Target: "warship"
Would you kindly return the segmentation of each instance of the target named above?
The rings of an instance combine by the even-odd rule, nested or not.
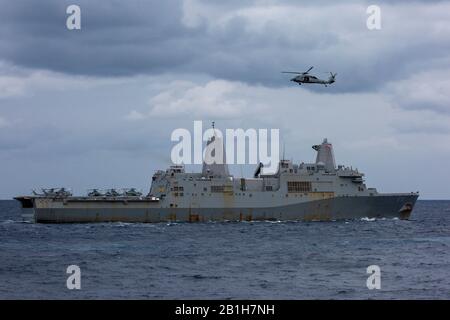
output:
[[[317,153],[315,162],[294,164],[291,160],[279,160],[277,172],[264,175],[262,163],[258,164],[252,178],[236,178],[230,174],[226,163],[220,164],[203,162],[202,172],[194,173],[186,173],[184,165],[172,165],[166,170],[158,170],[153,175],[149,193],[144,195],[133,188],[123,192],[113,189],[102,192],[95,188],[85,196],[74,196],[66,189],[47,189],[29,196],[21,196],[14,198],[21,203],[23,216],[38,223],[127,222],[197,222],[220,221],[330,221],[346,219],[377,218],[391,218],[408,219],[419,196],[418,192],[404,193],[378,193],[375,188],[368,188],[365,183],[364,174],[351,167],[340,165],[336,166],[332,145],[325,138],[322,143],[312,147]],[[214,135],[206,144],[212,143]]]

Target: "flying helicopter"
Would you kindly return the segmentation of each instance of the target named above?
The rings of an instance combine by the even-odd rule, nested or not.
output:
[[[335,82],[335,78],[337,74],[338,73],[334,73],[330,72],[330,77],[326,80],[320,79],[315,76],[309,74],[309,72],[313,69],[312,65],[308,70],[304,72],[282,71],[282,73],[298,74],[293,78],[289,80],[295,82],[300,85],[303,83],[323,84],[326,88],[328,84],[331,84]]]

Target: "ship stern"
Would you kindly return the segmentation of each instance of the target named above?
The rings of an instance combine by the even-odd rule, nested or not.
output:
[[[26,196],[19,196],[14,198],[14,199],[20,203],[21,207],[21,215],[22,221],[29,222],[35,222],[35,204],[34,197]]]

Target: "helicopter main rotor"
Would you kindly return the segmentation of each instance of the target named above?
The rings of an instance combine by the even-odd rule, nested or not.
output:
[[[312,66],[305,72],[297,72],[287,71],[283,71],[280,73],[285,73],[296,74],[300,74],[305,75],[309,73],[309,70],[310,72],[313,68],[313,66]]]

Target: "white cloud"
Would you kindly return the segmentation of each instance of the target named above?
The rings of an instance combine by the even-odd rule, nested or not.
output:
[[[165,89],[150,99],[151,110],[148,115],[151,117],[182,117],[187,115],[206,118],[210,117],[225,118],[235,118],[240,117],[248,112],[250,107],[248,100],[240,94],[248,88],[243,83],[220,80],[213,80],[204,84],[182,81],[174,81]]]
[[[450,69],[445,69],[443,70],[438,70],[418,73],[407,79],[389,84],[387,88],[391,95],[394,102],[399,106],[405,109],[418,110],[429,110],[450,115],[450,80],[448,76],[450,73]]]
[[[141,120],[142,120],[146,118],[147,117],[143,114],[135,110],[132,110],[129,114],[124,117],[128,120],[134,121]]]
[[[3,98],[7,98],[9,97],[21,95],[24,91],[25,84],[23,79],[18,77],[8,76],[0,76],[0,99]]]

